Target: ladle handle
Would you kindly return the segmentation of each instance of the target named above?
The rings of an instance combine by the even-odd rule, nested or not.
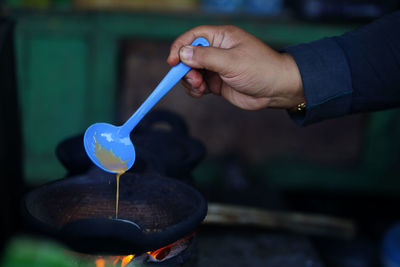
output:
[[[169,92],[184,76],[191,68],[183,63],[182,62],[171,68],[171,69],[164,78],[154,90],[150,95],[136,111],[120,128],[120,135],[123,136],[129,135],[130,133],[143,118],[165,94]],[[204,37],[199,37],[194,40],[191,45],[209,46],[209,42]]]

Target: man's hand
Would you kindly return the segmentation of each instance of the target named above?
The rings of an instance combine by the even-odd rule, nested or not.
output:
[[[216,95],[220,95],[233,104],[243,109],[252,110],[262,109],[266,107],[291,109],[304,101],[304,93],[300,74],[296,63],[289,54],[277,52],[249,33],[235,26],[199,26],[188,31],[177,38],[171,47],[168,62],[172,67],[181,61],[193,68],[184,78],[183,82],[188,94],[194,97],[199,97],[210,92]],[[188,45],[197,37],[204,37],[210,41],[210,47],[192,46]]]

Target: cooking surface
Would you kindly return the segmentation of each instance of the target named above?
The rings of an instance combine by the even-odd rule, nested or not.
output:
[[[44,187],[31,193],[26,203],[29,211],[39,220],[52,226],[62,227],[67,223],[81,219],[90,218],[113,218],[115,214],[115,175],[96,171],[96,175],[80,176],[63,180]],[[183,184],[154,175],[140,176],[132,174],[127,174],[121,177],[121,205],[120,209],[121,219],[125,218],[138,223],[145,228],[157,229],[161,230],[175,223],[179,223],[199,209],[199,197],[191,191]]]
[[[128,173],[121,177],[120,190],[120,203],[119,220],[112,219],[115,215],[115,175],[94,170],[90,174],[72,177],[39,187],[29,193],[25,199],[24,203],[26,219],[30,221],[37,231],[57,238],[65,242],[78,251],[94,253],[109,253],[123,255],[129,253],[137,253],[157,249],[175,241],[194,231],[203,219],[206,213],[206,203],[203,197],[191,187],[177,180],[163,177],[153,174],[136,174]],[[128,222],[135,222],[134,227]]]

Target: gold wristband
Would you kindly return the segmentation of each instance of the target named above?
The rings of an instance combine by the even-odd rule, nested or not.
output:
[[[299,104],[295,107],[290,110],[290,112],[296,113],[299,112],[304,112],[306,109],[306,104],[307,103],[303,102]]]

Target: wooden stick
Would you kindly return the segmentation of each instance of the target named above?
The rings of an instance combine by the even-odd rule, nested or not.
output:
[[[285,212],[271,211],[257,208],[214,203],[209,203],[208,208],[208,213],[203,223],[209,225],[211,224],[237,226],[254,226],[275,229],[280,229],[308,235],[329,236],[343,238],[352,238],[355,234],[355,229],[354,222],[346,219],[315,214],[306,214],[294,212]]]

